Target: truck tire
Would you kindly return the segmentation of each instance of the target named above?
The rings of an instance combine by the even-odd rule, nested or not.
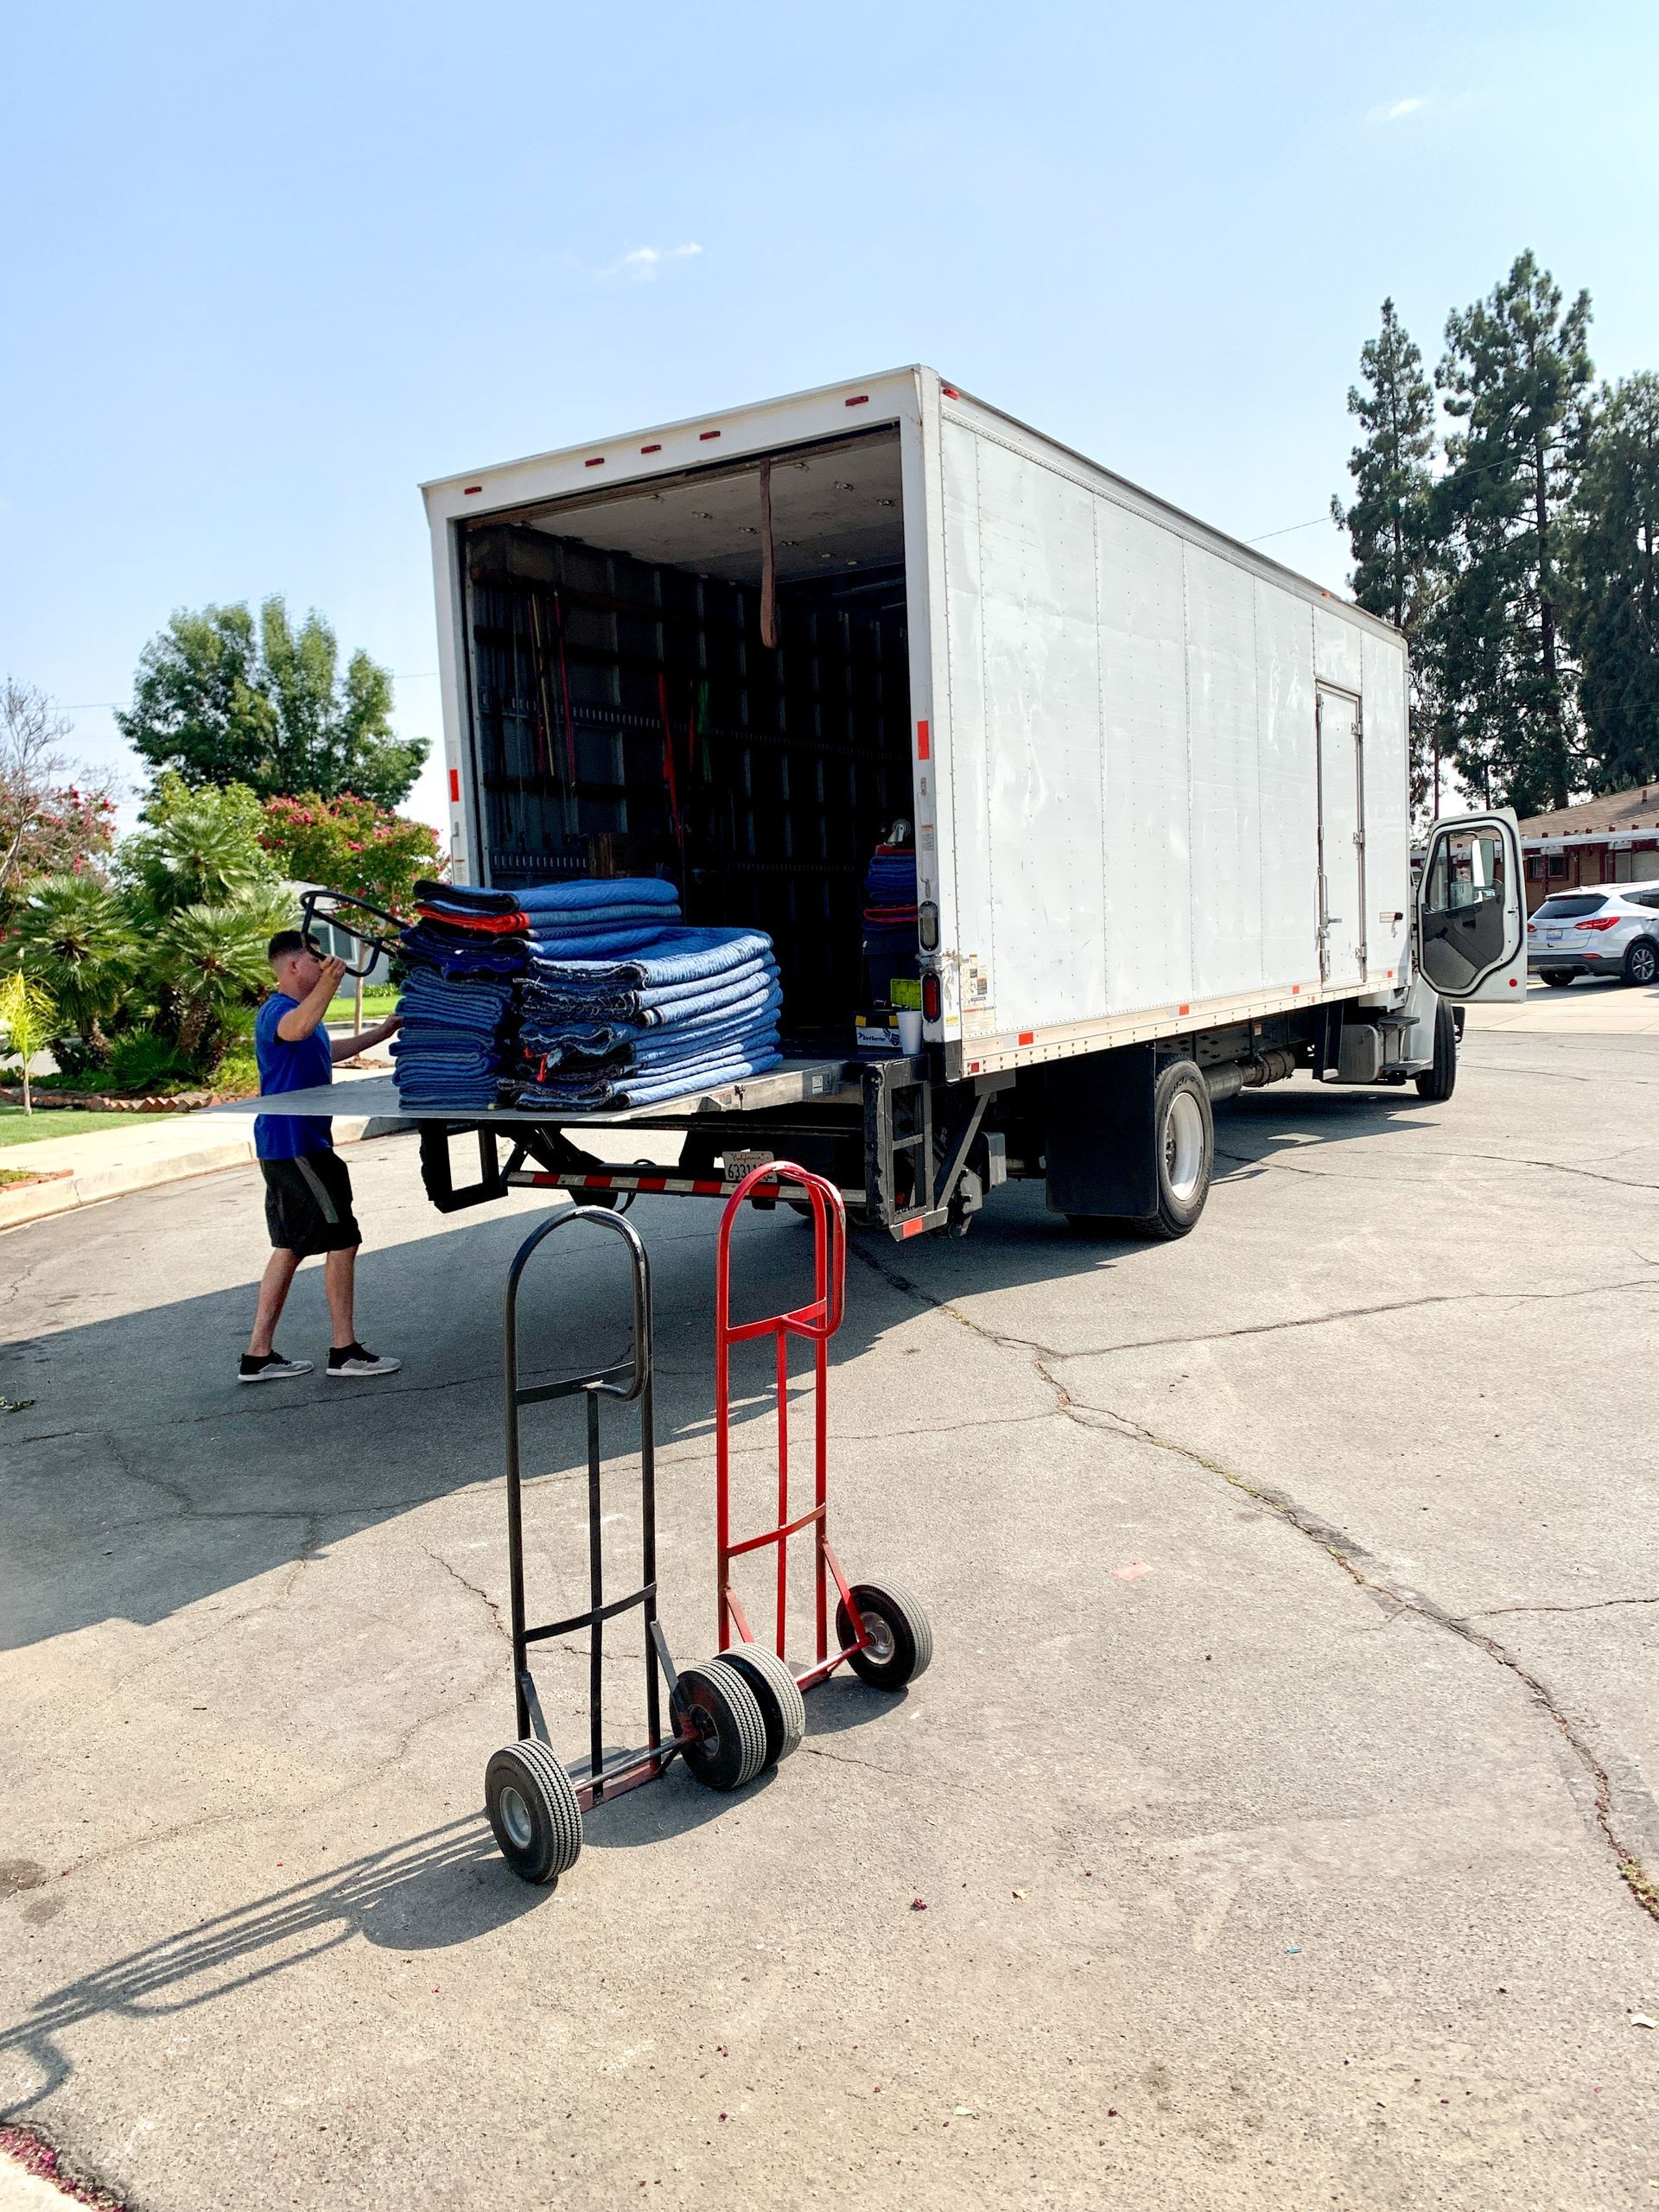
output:
[[[1433,1043],[1433,1058],[1431,1068],[1414,1078],[1419,1097],[1438,1103],[1450,1099],[1455,1089],[1458,1058],[1458,1035],[1452,1009],[1443,999],[1437,1003]]]
[[[1152,1216],[1129,1217],[1067,1214],[1068,1225],[1083,1235],[1168,1240],[1186,1235],[1197,1224],[1206,1202],[1213,1171],[1214,1136],[1212,1108],[1208,1088],[1197,1065],[1188,1059],[1168,1063],[1157,1074],[1154,1096],[1153,1128],[1159,1205]]]

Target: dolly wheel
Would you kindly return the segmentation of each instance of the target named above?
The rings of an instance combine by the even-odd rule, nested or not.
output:
[[[932,1657],[932,1632],[926,1614],[914,1594],[899,1585],[870,1583],[854,1584],[852,1592],[864,1622],[868,1641],[864,1649],[855,1653],[848,1662],[861,1680],[874,1688],[899,1690],[925,1671]],[[844,1601],[837,1606],[836,1635],[842,1648],[854,1642],[855,1628]]]
[[[582,1843],[582,1817],[577,1795],[568,1774],[547,1747],[537,1740],[524,1740],[498,1751],[488,1762],[486,1777],[486,1808],[499,1847],[512,1871],[530,1884],[553,1884],[576,1862]]]
[[[805,1730],[805,1707],[798,1683],[786,1662],[770,1648],[753,1643],[739,1643],[721,1654],[721,1663],[734,1669],[747,1681],[759,1704],[766,1730],[765,1766],[771,1767],[791,1754],[800,1745]]]
[[[677,1705],[696,1732],[682,1753],[694,1777],[712,1789],[728,1793],[745,1786],[760,1772],[766,1761],[767,1732],[760,1702],[744,1675],[718,1657],[703,1665],[681,1669],[678,1677]]]

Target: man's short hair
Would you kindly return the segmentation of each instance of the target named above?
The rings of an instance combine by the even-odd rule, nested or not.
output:
[[[273,966],[294,955],[315,950],[304,934],[297,930],[277,931],[270,938],[268,946],[268,959]]]

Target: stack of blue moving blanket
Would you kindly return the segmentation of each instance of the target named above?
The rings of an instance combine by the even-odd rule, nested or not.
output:
[[[508,1102],[571,1111],[646,1103],[763,1071],[778,1062],[781,990],[770,940],[760,932],[690,928],[681,923],[674,887],[654,879],[571,880],[509,893],[423,883],[417,887],[419,919],[402,940],[411,969],[401,1003],[405,1024],[393,1048],[400,1098],[405,1105],[463,1111]]]
[[[521,1104],[588,1110],[602,1106],[641,1105],[760,1073],[779,1062],[782,994],[770,938],[760,931],[683,927],[664,931],[649,944],[613,958],[537,956],[523,985],[521,1041],[527,1079],[518,1092]]]

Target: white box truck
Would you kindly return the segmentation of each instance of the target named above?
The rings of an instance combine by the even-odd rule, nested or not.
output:
[[[434,559],[454,878],[505,888],[570,872],[671,876],[690,920],[766,929],[780,960],[789,1058],[770,1075],[629,1115],[431,1117],[422,1132],[428,1190],[447,1209],[533,1180],[619,1201],[630,1188],[719,1192],[760,1157],[789,1157],[834,1177],[857,1212],[902,1236],[965,1225],[1004,1179],[1041,1177],[1050,1206],[1075,1221],[1177,1236],[1197,1222],[1211,1179],[1214,1101],[1304,1070],[1322,1082],[1403,1084],[1448,1097],[1457,1067],[1452,1002],[1525,988],[1524,895],[1514,817],[1499,812],[1434,825],[1414,888],[1408,798],[1406,645],[1393,628],[941,379],[917,366],[449,478],[424,486]],[[900,819],[914,827],[922,1052],[860,1053],[861,884],[871,852]],[[588,1131],[641,1121],[683,1135],[675,1166],[623,1173],[591,1153]],[[479,1133],[479,1179],[455,1186],[449,1138]]]

